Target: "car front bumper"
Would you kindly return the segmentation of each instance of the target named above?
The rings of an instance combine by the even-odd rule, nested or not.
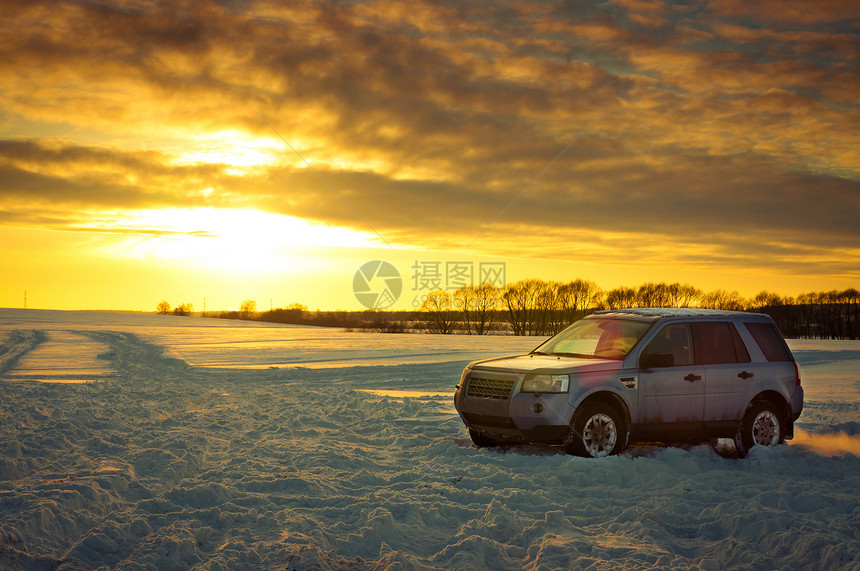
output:
[[[479,398],[467,396],[459,387],[455,393],[455,407],[467,427],[501,441],[549,444],[562,444],[569,431],[569,423],[573,411],[568,402],[568,393],[552,393],[536,394],[515,392],[506,398]]]

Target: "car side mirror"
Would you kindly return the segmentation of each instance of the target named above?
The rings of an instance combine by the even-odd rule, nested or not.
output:
[[[640,368],[645,369],[670,367],[674,366],[674,355],[670,353],[655,353],[653,354],[647,354],[640,359]]]

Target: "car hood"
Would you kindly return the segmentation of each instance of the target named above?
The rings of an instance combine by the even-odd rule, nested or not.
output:
[[[501,371],[523,373],[540,373],[549,374],[576,373],[621,370],[623,362],[616,360],[582,358],[546,355],[516,355],[505,357],[487,359],[473,362],[469,366],[472,370]]]

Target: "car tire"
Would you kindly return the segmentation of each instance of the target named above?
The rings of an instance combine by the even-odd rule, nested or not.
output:
[[[480,432],[476,431],[472,429],[469,429],[469,435],[473,443],[477,448],[494,447],[501,445],[499,442],[491,438]]]
[[[601,457],[617,454],[627,447],[627,434],[621,419],[621,415],[610,405],[600,402],[591,402],[578,408],[573,417],[568,435],[564,443],[564,448],[567,453],[584,457]]]
[[[751,448],[758,445],[765,446],[773,446],[784,443],[787,426],[777,406],[768,401],[755,401],[748,408],[733,440],[738,453],[741,458],[745,457]]]

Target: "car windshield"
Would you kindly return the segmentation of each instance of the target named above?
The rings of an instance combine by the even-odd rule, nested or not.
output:
[[[547,341],[532,352],[537,353],[578,357],[622,360],[650,327],[652,323],[641,321],[605,318],[581,319]]]

